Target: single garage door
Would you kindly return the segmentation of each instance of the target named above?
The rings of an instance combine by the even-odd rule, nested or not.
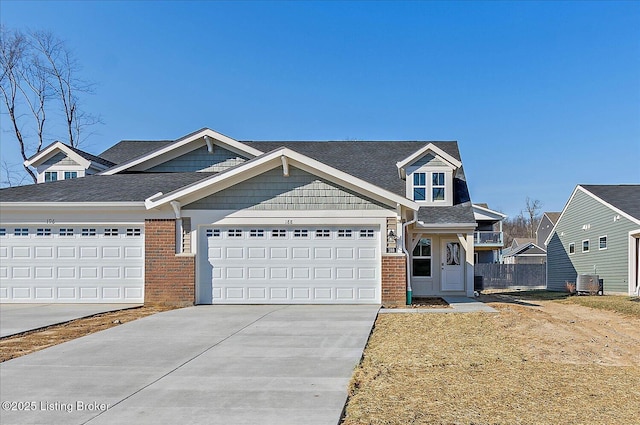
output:
[[[208,265],[211,269],[211,298],[213,303],[231,304],[236,303],[292,303],[296,304],[345,303],[380,303],[380,236],[379,227],[364,227],[214,227],[204,229],[207,245]]]
[[[17,303],[144,303],[144,226],[117,226],[66,225],[62,226],[22,226],[0,227],[0,298],[2,302]]]

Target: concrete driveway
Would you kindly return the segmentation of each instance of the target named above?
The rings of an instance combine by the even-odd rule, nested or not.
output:
[[[339,421],[346,399],[349,380],[360,358],[378,311],[378,306],[197,306],[157,314],[0,364],[0,424],[176,424],[335,424]]]
[[[8,304],[0,303],[0,337],[8,336],[65,322],[76,319],[90,316],[101,313],[135,307],[140,305],[130,304],[19,304]]]

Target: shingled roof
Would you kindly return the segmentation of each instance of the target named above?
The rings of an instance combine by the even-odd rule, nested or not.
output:
[[[640,220],[640,185],[579,185],[584,189],[611,205],[639,220]]]
[[[154,151],[174,142],[169,140],[162,140],[160,141],[122,141],[101,153],[99,157],[109,161],[113,164],[111,165],[119,164],[124,162],[141,156]]]
[[[211,176],[213,173],[192,172],[188,173],[154,173],[118,174],[110,176],[92,175],[80,178],[0,189],[0,202],[6,202],[131,202],[142,201],[159,192],[167,193],[171,191]]]

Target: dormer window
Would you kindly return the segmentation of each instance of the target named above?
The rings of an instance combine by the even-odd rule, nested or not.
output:
[[[48,171],[44,173],[45,175],[45,182],[50,182],[57,181],[58,174],[57,171]]]
[[[416,169],[408,175],[408,194],[412,194],[412,199],[417,202],[439,205],[450,205],[452,201],[452,172],[448,171],[442,171],[441,167],[437,170],[430,170],[429,167],[422,167]]]
[[[422,201],[426,200],[426,173],[414,173],[413,191],[414,197],[413,195],[413,200],[418,201]]]
[[[441,172],[432,172],[432,201],[445,201],[445,173]]]

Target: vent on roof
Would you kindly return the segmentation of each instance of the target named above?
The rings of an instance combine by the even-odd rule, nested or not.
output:
[[[589,274],[578,274],[576,282],[576,291],[579,293],[587,293],[593,295],[603,295],[603,281],[599,279],[599,275]]]

